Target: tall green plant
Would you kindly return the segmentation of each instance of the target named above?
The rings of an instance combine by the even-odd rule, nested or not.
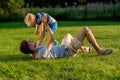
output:
[[[13,13],[16,13],[18,9],[22,7],[24,3],[24,0],[1,0],[0,3],[0,16],[5,16],[3,17],[8,16]]]

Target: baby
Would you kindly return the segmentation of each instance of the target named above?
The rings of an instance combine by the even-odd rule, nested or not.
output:
[[[35,14],[29,13],[27,14],[24,20],[24,21],[28,27],[36,26],[35,33],[36,34],[38,34],[38,29],[40,29],[40,34],[41,34],[39,38],[37,38],[41,40],[40,41],[41,45],[43,41],[45,36],[45,30],[47,33],[47,29],[46,31],[43,21],[43,20],[47,20],[47,22],[53,33],[57,30],[57,21],[52,17],[46,13],[42,12],[40,13]],[[54,45],[57,45],[58,43],[58,42],[56,39],[54,42]]]

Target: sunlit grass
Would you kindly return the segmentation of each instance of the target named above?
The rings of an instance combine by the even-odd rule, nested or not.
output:
[[[65,33],[71,33],[74,37],[78,31],[84,26],[88,26],[93,32],[97,40],[101,47],[106,48],[114,48],[115,50],[113,54],[102,56],[96,56],[96,53],[94,49],[89,53],[85,53],[81,51],[79,53],[76,57],[72,58],[73,57],[68,58],[54,59],[44,59],[36,60],[32,59],[29,55],[22,54],[19,50],[19,46],[21,41],[25,39],[31,39],[35,41],[37,40],[38,35],[34,35],[34,32],[35,28],[27,28],[23,22],[4,23],[0,23],[0,80],[47,80],[45,79],[54,80],[59,80],[57,79],[64,80],[119,80],[120,78],[120,29],[120,23],[118,22],[108,22],[100,21],[102,22],[96,21],[90,21],[86,22],[59,22],[59,26],[57,32],[54,34],[56,39],[58,40],[60,44],[63,37]],[[44,45],[48,38],[48,37],[47,33],[46,36],[45,40],[43,44]],[[85,41],[85,44],[88,45],[87,41]]]

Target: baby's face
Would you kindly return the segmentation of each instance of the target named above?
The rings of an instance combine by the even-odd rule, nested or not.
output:
[[[36,22],[35,20],[34,22],[33,22],[28,26],[31,27],[35,26]]]

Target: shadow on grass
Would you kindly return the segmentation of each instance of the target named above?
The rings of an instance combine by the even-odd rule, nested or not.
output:
[[[118,21],[58,21],[58,27],[66,27],[79,26],[100,26],[113,25],[120,25],[120,21],[116,22]],[[12,29],[19,28],[27,28],[26,24],[23,22],[3,22],[5,23],[0,23],[0,29],[4,29],[5,28],[9,29],[14,28]]]
[[[59,20],[58,25],[62,27],[66,27],[79,26],[100,26],[113,25],[120,25],[120,21],[116,22],[118,21],[60,21]]]
[[[9,29],[22,28],[27,28],[27,27],[24,22],[2,22],[4,23],[0,23],[0,29]]]
[[[97,54],[93,54],[92,52],[88,53],[84,52],[80,52],[79,55],[84,58],[91,57],[97,57]]]
[[[3,62],[10,62],[8,61],[12,62],[21,61],[25,61],[34,60],[30,57],[27,56],[29,55],[16,54],[18,55],[0,55],[0,61]]]
[[[89,52],[91,53],[80,54],[82,58],[91,58],[100,57],[112,55],[114,53],[102,55],[97,55],[97,53],[95,52]]]
[[[30,61],[34,59],[32,58],[28,55],[16,54],[18,55],[0,55],[0,62],[13,62],[26,61]],[[83,58],[92,58],[90,59],[97,57],[107,56],[108,55],[103,55],[99,56],[95,54],[89,53],[91,54],[86,54],[88,53],[84,54],[78,54]],[[59,59],[57,60],[62,59],[67,59],[68,57],[67,57],[65,58],[55,58],[56,60]],[[69,57],[69,59],[70,58],[71,58],[73,57]],[[49,59],[52,60],[54,59]],[[109,53],[109,55],[110,55],[110,54]],[[46,60],[47,60],[47,59],[46,58]]]

